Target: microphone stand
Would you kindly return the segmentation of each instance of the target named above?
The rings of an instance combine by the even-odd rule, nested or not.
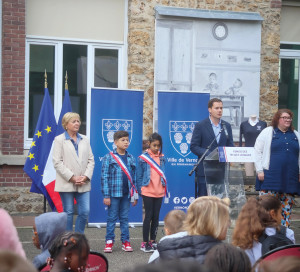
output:
[[[213,144],[224,129],[223,127],[222,127],[219,132],[214,138],[213,140],[206,149],[204,153],[202,155],[198,160],[196,164],[194,165],[192,169],[189,173],[189,177],[190,176],[194,173],[198,166],[203,160],[205,156],[208,152]],[[195,198],[199,197],[198,196],[197,187],[197,177],[195,174]]]

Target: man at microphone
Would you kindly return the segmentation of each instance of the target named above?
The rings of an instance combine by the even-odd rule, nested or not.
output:
[[[196,124],[192,136],[190,148],[191,152],[198,156],[198,159],[203,155],[210,145],[210,147],[206,155],[206,156],[219,146],[233,146],[233,142],[232,131],[231,127],[229,123],[221,119],[223,111],[223,101],[217,98],[213,98],[209,100],[208,105],[209,117],[201,121]],[[207,195],[206,183],[203,165],[203,159],[196,169],[197,187],[197,197]]]

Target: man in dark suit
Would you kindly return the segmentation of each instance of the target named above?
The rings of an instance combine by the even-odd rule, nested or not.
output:
[[[231,127],[229,123],[222,120],[221,119],[223,111],[223,104],[221,99],[214,98],[208,101],[208,105],[209,117],[201,121],[196,124],[194,129],[191,141],[190,149],[194,154],[198,156],[198,160],[202,156],[209,146],[214,139],[215,139],[209,150],[206,155],[206,156],[213,151],[216,147],[221,146],[233,146],[233,142],[232,131]],[[196,170],[197,184],[197,196],[207,195],[206,184],[204,170],[202,161],[198,166]]]

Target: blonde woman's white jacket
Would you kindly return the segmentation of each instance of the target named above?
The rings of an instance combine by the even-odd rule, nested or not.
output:
[[[53,152],[53,165],[56,170],[56,174],[55,191],[60,192],[86,192],[91,190],[91,185],[90,181],[92,177],[93,172],[95,163],[94,158],[89,141],[86,136],[79,134],[83,138],[79,141],[78,148],[78,156],[75,149],[73,143],[65,138],[65,132],[56,137],[54,141]],[[74,175],[77,176],[87,176],[88,180],[86,184],[81,186],[77,186],[68,180]]]
[[[273,128],[274,127],[270,126],[262,130],[262,131],[257,138],[255,144],[254,149],[255,147],[255,164],[256,172],[261,172],[264,170],[269,170],[270,161],[271,147],[272,140],[273,136]],[[298,138],[298,142],[300,143],[300,136],[299,134],[295,129],[294,132],[297,138]],[[298,165],[300,165],[300,153],[299,151]]]

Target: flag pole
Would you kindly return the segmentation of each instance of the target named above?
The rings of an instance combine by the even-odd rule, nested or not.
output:
[[[68,90],[68,81],[67,83],[68,79],[67,71],[66,69],[65,82],[65,90]]]
[[[45,77],[44,86],[45,90],[46,89],[48,84],[47,83],[47,75],[46,70],[45,68],[44,79]],[[46,198],[44,194],[44,213],[46,213]]]

